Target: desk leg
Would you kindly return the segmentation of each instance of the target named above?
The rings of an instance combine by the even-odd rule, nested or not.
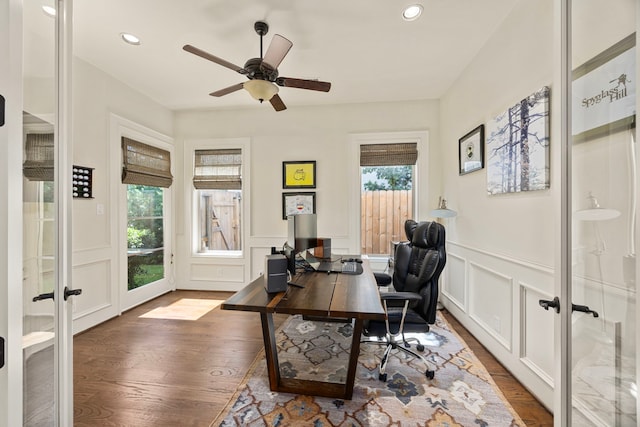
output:
[[[352,397],[359,355],[360,344],[364,321],[361,319],[355,319],[351,348],[347,375],[345,387],[345,394],[344,398],[350,400]]]
[[[261,313],[262,330],[264,342],[265,353],[270,385],[270,389],[277,392],[280,384],[280,374],[276,343],[275,330],[273,321],[273,317],[271,313]]]

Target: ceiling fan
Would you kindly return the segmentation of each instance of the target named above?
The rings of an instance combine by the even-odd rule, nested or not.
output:
[[[262,21],[254,23],[254,29],[260,37],[260,57],[250,59],[241,67],[188,44],[183,46],[184,50],[237,72],[246,76],[249,80],[245,82],[236,84],[210,93],[211,96],[220,97],[241,89],[247,90],[253,97],[261,102],[268,100],[277,112],[287,108],[278,94],[278,86],[329,92],[332,83],[323,81],[283,77],[279,77],[278,67],[291,48],[293,43],[279,34],[275,34],[264,56],[263,55],[263,37],[269,30],[268,24]]]

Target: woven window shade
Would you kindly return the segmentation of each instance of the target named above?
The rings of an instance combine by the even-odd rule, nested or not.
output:
[[[23,164],[23,173],[26,178],[31,181],[54,181],[54,133],[47,133],[45,134],[27,134],[25,144],[25,160]]]
[[[364,144],[360,146],[360,166],[387,166],[414,165],[416,164],[418,152],[416,143],[395,143],[391,144]]]
[[[196,189],[242,189],[241,171],[242,159],[240,149],[219,149],[217,150],[195,150],[195,163],[193,183]]]
[[[171,172],[170,152],[122,136],[123,165],[122,176],[122,183],[152,186],[166,188],[171,186],[173,179]]]

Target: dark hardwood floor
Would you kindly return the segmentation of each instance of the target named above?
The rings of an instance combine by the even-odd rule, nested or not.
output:
[[[263,345],[259,315],[255,313],[228,311],[215,308],[196,321],[139,317],[155,308],[167,306],[183,298],[224,300],[231,294],[220,292],[177,291],[166,294],[76,336],[74,340],[74,426],[155,426],[209,426],[212,420],[222,411]],[[531,426],[553,426],[553,417],[463,328],[445,311],[445,316],[489,370],[504,394],[524,421]],[[280,325],[287,316],[275,316],[276,327]]]

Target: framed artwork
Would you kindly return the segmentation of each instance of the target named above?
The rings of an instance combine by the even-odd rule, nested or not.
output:
[[[625,129],[630,129],[635,126],[636,86],[635,77],[636,73],[635,32],[580,66],[573,71],[572,94],[572,128],[573,142],[577,143],[604,136]]]
[[[459,140],[459,175],[462,175],[482,169],[484,166],[484,125],[481,124],[461,138]]]
[[[549,173],[549,87],[545,86],[515,104],[487,123],[487,142],[486,146],[487,166],[487,191],[489,195],[548,189],[550,184]]]
[[[315,192],[290,192],[282,194],[282,217],[285,221],[289,215],[306,214],[311,214],[316,213]]]
[[[283,189],[304,188],[316,188],[316,161],[285,161],[283,164]]]

